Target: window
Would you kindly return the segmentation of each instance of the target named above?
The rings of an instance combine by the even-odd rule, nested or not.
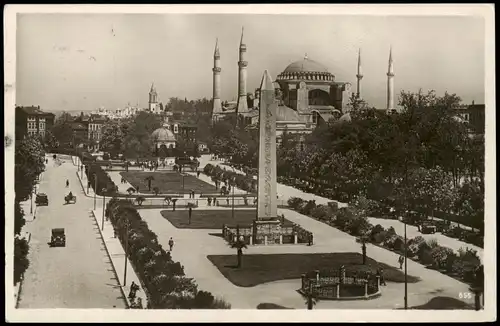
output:
[[[41,121],[39,123],[39,129],[41,130],[45,130],[45,122]]]
[[[176,123],[174,126],[174,133],[178,133],[178,126]]]

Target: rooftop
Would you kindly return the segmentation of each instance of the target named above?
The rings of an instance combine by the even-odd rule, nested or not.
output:
[[[21,109],[23,111],[27,114],[34,115],[54,115],[53,113],[47,112],[43,112],[40,108],[39,106],[28,106],[26,107],[17,107],[17,109]]]

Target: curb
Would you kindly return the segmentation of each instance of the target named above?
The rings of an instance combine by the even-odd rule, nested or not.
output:
[[[17,291],[16,301],[15,304],[15,308],[18,309],[20,301],[20,299],[22,291],[22,285],[24,280],[24,276],[25,275],[21,276],[21,280],[19,281],[19,285]],[[15,284],[14,286],[16,286]]]
[[[122,285],[120,285],[120,281],[118,275],[116,271],[115,265],[108,250],[104,237],[102,233],[101,227],[99,227],[99,224],[97,219],[93,211],[91,211],[91,213],[98,227],[101,238],[104,244],[105,249],[109,259],[113,267],[113,271],[116,279],[117,279],[120,289],[121,292],[124,298],[126,305],[126,309],[130,309],[131,305],[131,304],[124,290]]]

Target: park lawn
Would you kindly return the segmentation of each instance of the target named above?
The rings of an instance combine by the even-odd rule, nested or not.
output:
[[[330,274],[333,270],[338,271],[341,265],[345,265],[346,272],[355,271],[362,272],[371,270],[375,273],[378,266],[384,269],[384,276],[386,281],[400,283],[404,282],[404,273],[398,269],[393,267],[376,261],[367,257],[367,265],[362,265],[362,255],[357,253],[320,253],[316,254],[261,254],[243,255],[241,268],[235,268],[237,257],[236,255],[209,255],[207,257],[219,270],[228,280],[237,286],[244,287],[250,287],[265,283],[288,279],[300,279],[302,274],[308,273],[318,269],[321,274]],[[421,280],[415,276],[408,275],[408,283],[415,283]]]
[[[188,211],[187,209],[181,209],[176,211],[168,210],[161,211],[162,216],[168,220],[174,227],[181,229],[222,229],[223,223],[230,226],[243,225],[251,225],[256,217],[256,209],[247,209],[241,210],[235,209],[234,214],[234,220],[232,217],[232,213],[231,209],[223,210],[206,210],[192,209],[191,224],[189,224]],[[285,225],[290,225],[293,223],[286,219],[285,220]]]
[[[149,191],[148,183],[145,179],[146,177],[151,176],[155,179],[151,181],[151,189],[157,186],[160,190],[160,194],[175,194],[184,193],[188,193],[193,189],[197,194],[210,193],[217,193],[215,186],[209,184],[191,175],[184,176],[184,189],[183,186],[183,182],[181,174],[175,171],[163,172],[130,171],[128,172],[120,172],[120,175],[128,181],[133,187],[139,186],[139,192],[148,193],[153,193],[153,190]]]

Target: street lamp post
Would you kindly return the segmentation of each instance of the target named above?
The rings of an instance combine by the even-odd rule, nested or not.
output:
[[[96,173],[92,174],[94,175],[94,210],[96,210],[96,199],[97,183],[97,177]]]
[[[103,203],[102,220],[102,226],[101,230],[105,229],[104,228],[104,224],[105,208],[105,199],[106,189],[104,188],[102,189],[103,197]]]
[[[125,226],[126,226],[125,243],[125,260],[124,273],[124,277],[123,286],[127,285],[126,284],[127,269],[128,255],[128,245],[129,229],[129,225],[128,221],[126,221]]]
[[[407,310],[408,308],[408,292],[407,271],[407,228],[406,219],[400,216],[400,220],[403,222],[404,226],[404,265],[405,269],[404,274],[404,309]]]
[[[30,199],[31,203],[30,210],[30,214],[33,214],[33,204],[32,197],[32,193],[30,193]]]

